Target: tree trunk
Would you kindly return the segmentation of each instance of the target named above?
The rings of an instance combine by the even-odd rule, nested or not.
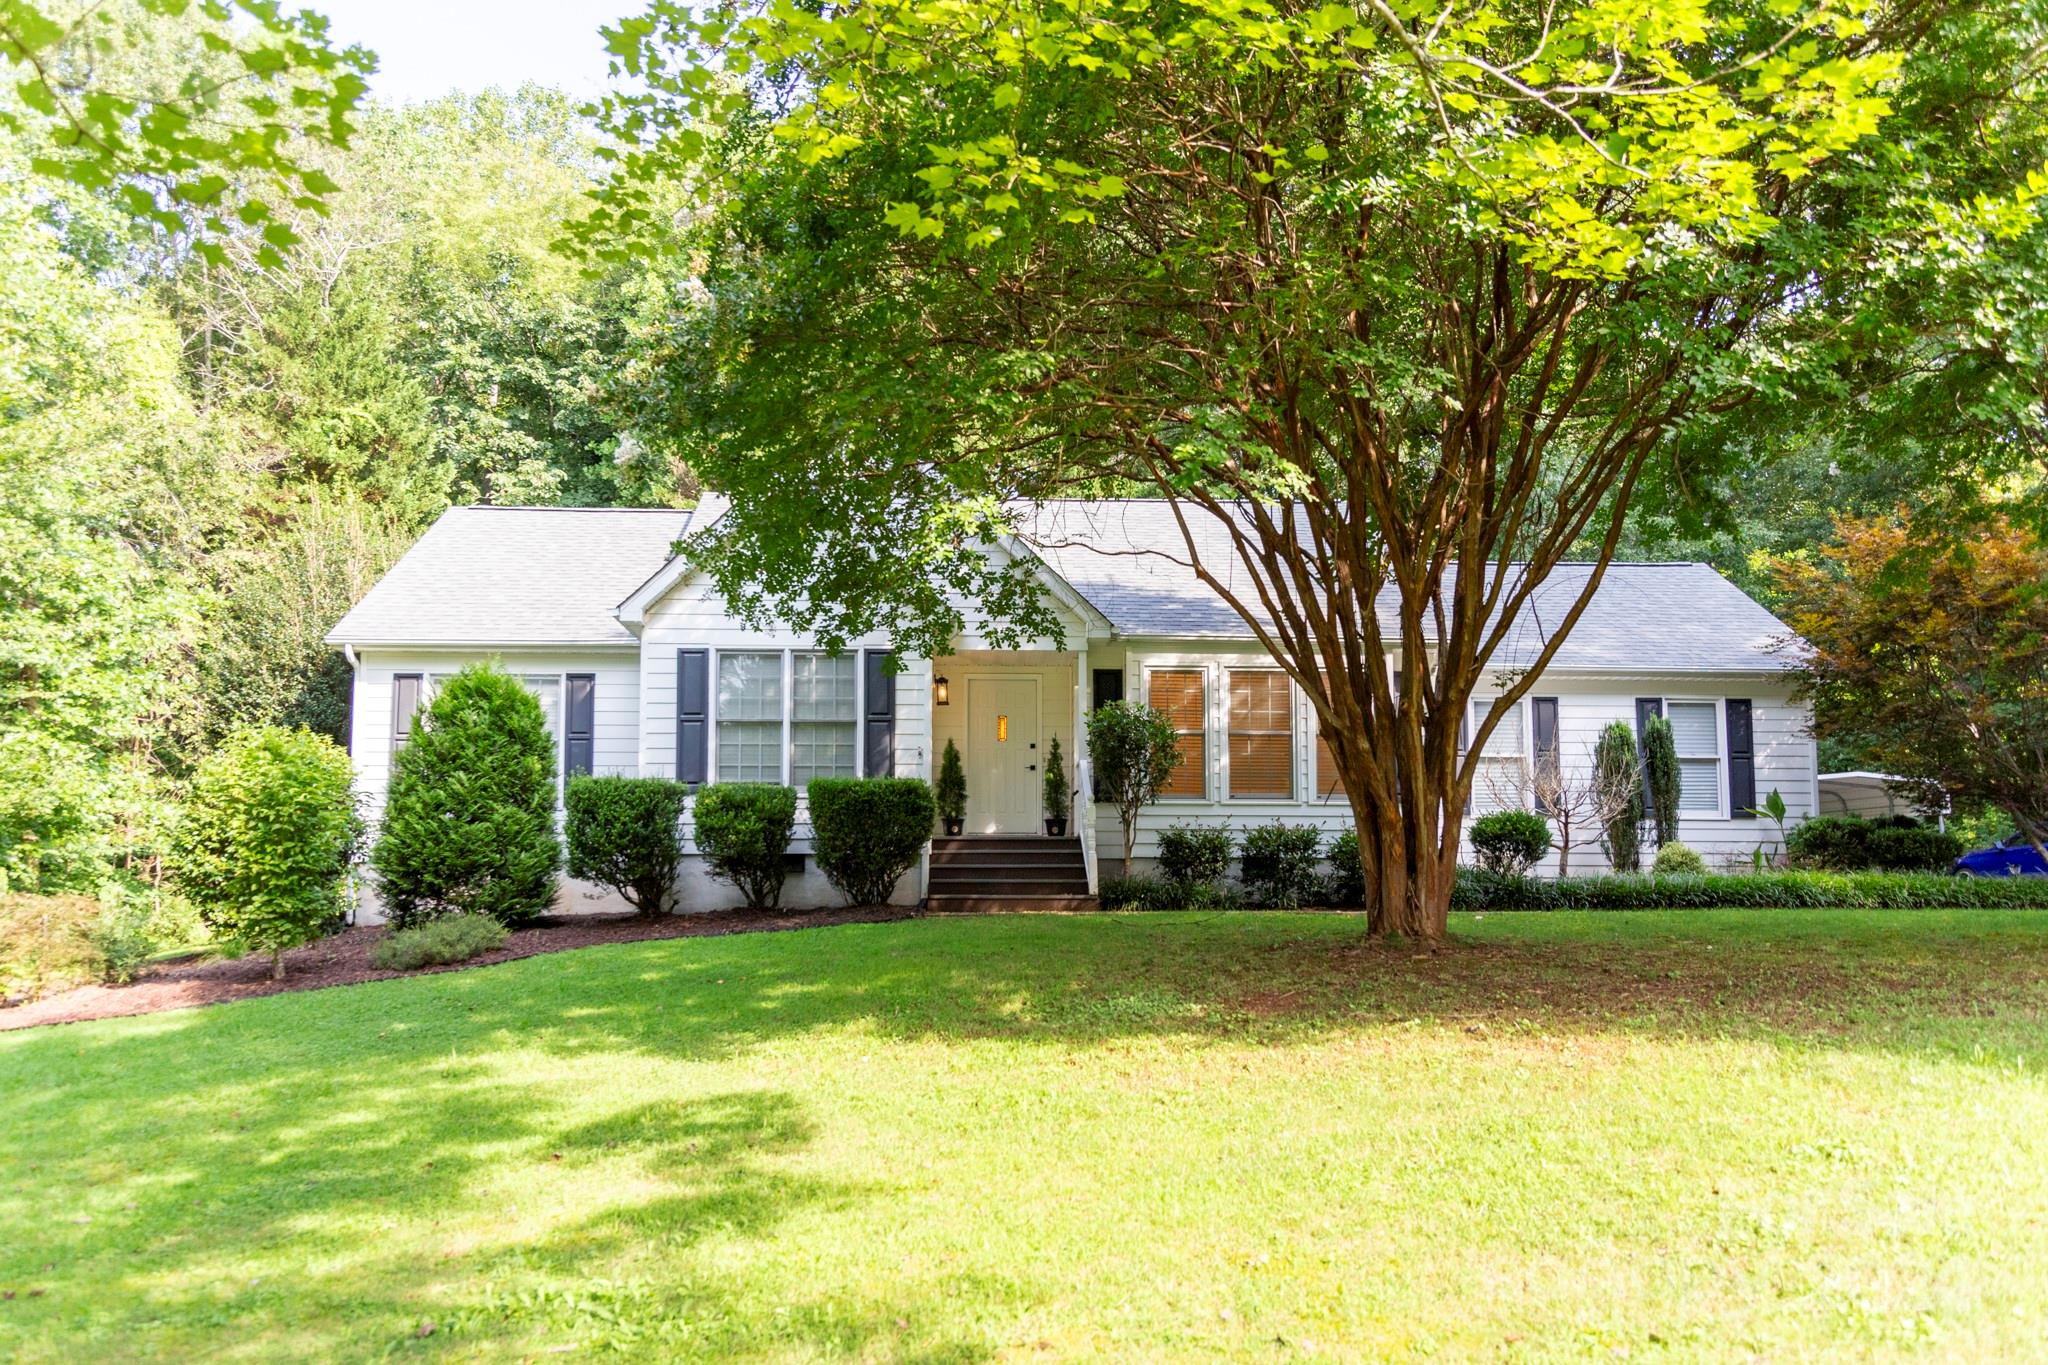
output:
[[[1120,812],[1123,837],[1122,860],[1122,875],[1126,878],[1131,877],[1131,867],[1135,838],[1135,826],[1136,810],[1126,809]]]
[[[1561,879],[1569,875],[1569,853],[1571,845],[1570,820],[1560,812],[1558,818],[1559,830],[1556,846],[1559,853],[1559,864],[1558,875]]]
[[[285,976],[285,966],[282,948],[272,950],[272,979],[282,981]]]
[[[1365,900],[1369,934],[1375,937],[1403,936],[1434,944],[1446,937],[1448,912],[1455,873],[1455,852],[1446,857],[1434,840],[1412,838],[1404,820],[1361,812],[1359,802],[1354,802],[1360,841],[1361,869],[1365,876]]]

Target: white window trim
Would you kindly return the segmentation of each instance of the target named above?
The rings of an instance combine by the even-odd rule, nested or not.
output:
[[[779,742],[779,786],[792,788],[802,800],[805,790],[792,787],[794,732],[794,658],[798,655],[827,655],[830,651],[812,648],[734,646],[708,649],[706,785],[726,780],[719,769],[718,738],[718,672],[720,660],[727,655],[778,655],[781,679],[781,738]],[[866,669],[861,659],[862,650],[850,647],[838,657],[853,659],[855,688],[854,709],[854,778],[866,778],[863,726],[866,713]]]
[[[1467,818],[1467,822],[1493,810],[1534,810],[1533,773],[1534,769],[1533,726],[1531,719],[1531,693],[1514,700],[1520,734],[1518,753],[1487,755],[1482,744],[1477,751],[1461,747],[1460,759],[1469,754],[1474,756],[1474,786],[1468,795],[1468,804],[1472,812]],[[1520,778],[1514,794],[1514,805],[1497,807],[1483,811],[1477,808],[1478,780],[1487,762],[1520,761]],[[1476,709],[1478,698],[1469,695],[1465,707],[1467,741],[1477,740],[1481,718]],[[1489,710],[1502,699],[1497,695],[1489,698]]]
[[[1156,804],[1191,804],[1212,802],[1211,785],[1218,766],[1214,758],[1218,725],[1216,710],[1218,688],[1216,684],[1217,663],[1212,660],[1193,660],[1182,662],[1161,659],[1146,662],[1141,669],[1143,705],[1151,707],[1151,677],[1156,672],[1199,672],[1203,679],[1202,717],[1202,765],[1203,791],[1198,794],[1171,795],[1161,794],[1156,799]],[[1194,732],[1176,730],[1177,734]]]
[[[1269,662],[1239,668],[1227,662],[1222,666],[1220,763],[1221,771],[1221,800],[1233,804],[1306,804],[1300,794],[1298,766],[1300,749],[1298,715],[1303,694],[1283,669]],[[1280,675],[1287,683],[1289,700],[1287,733],[1290,747],[1288,766],[1290,789],[1287,793],[1238,796],[1232,793],[1230,765],[1230,713],[1229,685],[1232,674],[1253,672]],[[1258,730],[1248,733],[1271,734],[1275,731]]]
[[[1727,753],[1726,699],[1693,695],[1668,695],[1659,697],[1663,717],[1668,723],[1670,708],[1674,702],[1709,705],[1714,717],[1716,778],[1715,783],[1717,807],[1713,814],[1703,810],[1687,811],[1681,807],[1677,815],[1681,830],[1686,820],[1732,819],[1729,807],[1729,765]],[[1689,757],[1698,760],[1701,755],[1678,755],[1681,760]]]

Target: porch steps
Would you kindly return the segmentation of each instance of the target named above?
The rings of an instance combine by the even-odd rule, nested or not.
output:
[[[1088,894],[1085,863],[1079,839],[1030,836],[968,836],[933,839],[928,887],[928,907],[934,911],[1004,909],[1092,909],[1096,901]]]

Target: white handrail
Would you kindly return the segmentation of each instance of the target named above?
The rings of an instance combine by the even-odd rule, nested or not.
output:
[[[1075,763],[1075,782],[1071,798],[1073,809],[1072,815],[1083,853],[1087,887],[1090,896],[1098,892],[1098,877],[1095,852],[1095,834],[1093,818],[1092,776],[1090,762],[1084,756]]]

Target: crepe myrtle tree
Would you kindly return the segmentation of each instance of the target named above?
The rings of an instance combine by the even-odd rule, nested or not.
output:
[[[1442,936],[1466,798],[1499,705],[1461,751],[1458,722],[1476,685],[1543,589],[1540,638],[1501,700],[1522,697],[1597,592],[1647,468],[1701,477],[1746,446],[1710,438],[1742,406],[1811,392],[1839,358],[1840,313],[1912,303],[1874,264],[1933,183],[1903,188],[1897,159],[1867,155],[1906,95],[1916,119],[1949,107],[1921,91],[1958,62],[1907,63],[1943,33],[1941,15],[1814,0],[1743,6],[1664,0],[1520,5],[1504,0],[1102,4],[1095,0],[860,0],[827,13],[777,0],[689,9],[661,0],[607,33],[616,69],[635,83],[602,103],[614,171],[573,231],[598,263],[686,249],[701,265],[702,299],[670,335],[664,401],[697,444],[692,467],[736,504],[689,552],[736,604],[838,641],[883,628],[909,648],[943,649],[962,626],[962,597],[996,617],[999,645],[1053,628],[1021,554],[981,558],[983,543],[1032,549],[1029,503],[1060,495],[1163,498],[1178,530],[1172,557],[1224,600],[1310,698],[1355,812],[1373,932]],[[2013,168],[1980,176],[1971,214],[2031,228],[2032,192]],[[679,185],[703,196],[684,226],[662,207]],[[1591,561],[1560,590],[1544,586],[1567,557]]]

